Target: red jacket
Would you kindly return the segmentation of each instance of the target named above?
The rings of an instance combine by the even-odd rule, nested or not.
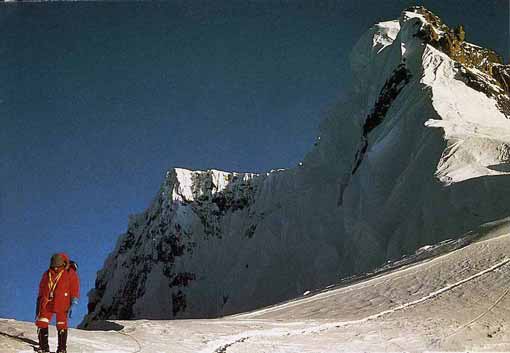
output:
[[[74,267],[68,265],[67,267],[56,271],[52,268],[43,273],[42,278],[40,282],[38,298],[39,302],[39,310],[54,312],[67,312],[70,307],[72,298],[79,298],[79,279]],[[64,254],[60,254],[69,265],[69,258]]]

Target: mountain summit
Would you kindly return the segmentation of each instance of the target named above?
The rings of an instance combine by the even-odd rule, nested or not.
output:
[[[297,167],[260,174],[226,172],[215,170],[197,171],[175,168],[169,171],[155,199],[146,211],[130,218],[127,232],[122,235],[97,276],[95,288],[89,294],[89,312],[81,326],[86,327],[95,320],[144,318],[157,319],[214,317],[249,310],[295,297],[310,289],[322,288],[345,277],[368,272],[390,260],[397,259],[426,245],[461,236],[479,225],[509,216],[510,204],[505,197],[510,190],[510,69],[495,52],[467,42],[463,27],[450,28],[424,7],[411,7],[403,12],[398,20],[377,23],[363,35],[351,53],[354,82],[349,100],[330,113],[322,123],[315,146]]]

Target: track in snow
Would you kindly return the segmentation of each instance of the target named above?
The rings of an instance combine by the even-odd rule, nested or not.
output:
[[[31,345],[35,350],[35,347],[39,345],[38,342],[35,341],[31,339],[23,337],[23,334],[18,335],[14,335],[0,331],[0,335],[16,341],[25,343]]]
[[[497,269],[509,263],[510,258],[505,258],[504,260],[484,270],[478,272],[464,279],[444,287],[416,300],[411,301],[397,306],[393,308],[356,320],[328,323],[303,329],[285,330],[276,329],[266,330],[260,330],[236,335],[219,340],[212,344],[216,346],[220,343],[219,347],[211,349],[204,349],[199,353],[226,353],[227,349],[235,344],[244,342],[250,338],[263,337],[276,337],[309,334],[318,333],[332,329],[357,324],[364,323],[370,320],[374,320],[386,315],[414,306],[432,299],[440,295]],[[486,312],[491,310],[497,303],[499,300]]]

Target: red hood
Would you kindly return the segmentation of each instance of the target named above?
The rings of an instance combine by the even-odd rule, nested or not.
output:
[[[70,262],[69,256],[67,254],[63,253],[59,253],[59,254],[64,260],[68,265]]]

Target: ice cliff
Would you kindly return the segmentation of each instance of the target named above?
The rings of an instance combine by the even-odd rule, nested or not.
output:
[[[359,39],[351,54],[354,79],[351,96],[330,113],[322,123],[316,144],[298,167],[259,174],[225,172],[216,170],[197,171],[175,168],[169,171],[157,196],[146,211],[130,218],[128,228],[98,273],[95,288],[89,294],[89,312],[82,325],[86,327],[92,320],[145,318],[156,319],[212,317],[249,310],[300,295],[306,290],[326,286],[346,276],[368,271],[385,262],[454,235],[460,236],[471,228],[510,214],[510,103],[509,93],[510,69],[495,52],[466,42],[463,26],[450,29],[436,16],[422,7],[413,7],[404,11],[398,20],[378,23]]]

